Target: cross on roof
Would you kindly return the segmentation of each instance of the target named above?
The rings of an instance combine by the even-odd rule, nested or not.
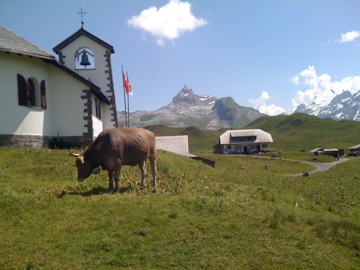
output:
[[[83,19],[83,15],[87,13],[83,11],[81,7],[81,11],[76,13],[81,15],[81,22],[83,28],[84,23]]]

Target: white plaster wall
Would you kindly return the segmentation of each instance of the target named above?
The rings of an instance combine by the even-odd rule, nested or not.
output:
[[[114,123],[112,120],[111,122],[112,116],[111,114],[114,112],[110,109],[110,106],[103,103],[102,104],[102,112],[103,118],[102,116],[103,124],[103,128],[105,129],[109,128],[113,128],[114,127]]]
[[[47,111],[39,108],[37,109],[18,105],[18,97],[17,74],[21,74],[26,80],[31,77],[35,77],[39,83],[43,80],[48,81],[47,64],[43,61],[36,58],[31,58],[27,56],[14,54],[7,54],[3,52],[0,52],[0,92],[1,96],[0,103],[1,112],[0,123],[0,134],[11,134],[34,135],[43,135],[45,122],[46,122],[45,115]]]
[[[157,136],[156,139],[156,149],[167,150],[165,151],[173,152],[180,155],[189,156],[188,141],[188,136],[186,135],[182,135],[178,136]]]
[[[53,134],[59,134],[61,136],[81,136],[88,130],[84,125],[88,122],[82,118],[86,115],[84,112],[84,103],[87,101],[81,98],[81,96],[85,95],[82,90],[90,89],[89,87],[65,72],[54,66],[50,66],[49,72],[50,76],[50,82],[48,87],[47,85],[47,93],[48,107],[51,112],[52,125],[51,132]]]
[[[271,151],[270,143],[269,145],[268,143],[268,147],[262,147],[262,143],[261,145],[261,148],[262,150],[268,152],[266,151]]]
[[[95,139],[99,134],[100,133],[103,131],[103,125],[102,121],[97,118],[97,117],[93,115],[92,117],[93,125],[93,133],[94,131],[93,135]]]
[[[104,127],[103,126],[103,121],[102,119],[104,118],[103,113],[103,106],[101,106],[101,119],[97,118],[95,114],[96,114],[96,110],[95,106],[96,106],[95,100],[96,98],[93,94],[92,96],[92,109],[93,115],[92,113],[93,131],[93,136],[96,137],[97,137],[100,132],[103,131]]]
[[[0,134],[34,135],[53,136],[82,136],[87,130],[84,109],[85,100],[80,97],[84,95],[82,90],[89,89],[88,86],[52,64],[47,63],[40,59],[36,58],[31,58],[27,56],[0,52],[0,93],[2,98],[0,100]],[[17,75],[19,72],[26,80],[31,77],[35,78],[39,83],[44,79],[46,83],[46,89],[47,109],[33,108],[18,105],[18,94]],[[94,131],[96,136],[105,128],[101,120],[93,119]],[[102,107],[103,119],[108,119],[110,110],[108,105],[102,103]]]
[[[64,60],[66,66],[80,75],[85,78],[91,80],[94,84],[98,86],[104,91],[108,89],[107,84],[108,84],[107,77],[108,76],[105,72],[107,63],[105,62],[106,58],[104,56],[106,52],[105,48],[100,45],[92,40],[82,35],[64,48],[60,51],[67,57]],[[95,69],[80,69],[76,70],[75,56],[75,52],[83,48],[89,48],[94,54],[95,65]]]
[[[60,51],[67,57],[64,60],[66,66],[83,77],[90,80],[91,82],[100,87],[104,95],[108,96],[108,93],[104,92],[109,89],[109,80],[106,79],[110,76],[106,71],[108,69],[105,55],[107,50],[102,46],[90,39],[84,36],[80,36],[79,38],[75,40]],[[76,69],[75,54],[78,50],[84,48],[88,48],[93,52],[94,56],[95,65],[95,69]],[[103,129],[114,127],[112,111],[108,105],[102,103],[102,113]]]

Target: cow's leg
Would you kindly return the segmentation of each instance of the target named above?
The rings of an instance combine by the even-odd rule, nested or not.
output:
[[[114,192],[118,193],[120,190],[120,183],[119,185],[120,178],[121,166],[120,165],[116,167],[118,168],[115,168],[114,174],[115,184],[115,188]]]
[[[114,172],[112,170],[108,170],[109,182],[109,191],[112,192],[113,192],[114,188]]]
[[[153,181],[152,183],[155,188],[157,186],[156,179],[156,158],[154,154],[153,156],[151,156],[149,157],[151,165],[152,175]]]
[[[146,167],[146,163],[144,159],[143,161],[141,161],[138,165],[140,169],[141,173],[141,182],[140,184],[141,188],[144,188],[146,185],[145,181],[147,168]]]

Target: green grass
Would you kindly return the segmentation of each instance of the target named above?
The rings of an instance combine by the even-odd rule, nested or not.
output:
[[[296,113],[290,116],[284,115],[260,117],[245,127],[243,128],[259,128],[271,133],[274,141],[274,143],[270,146],[278,150],[304,150],[309,151],[317,147],[328,148],[336,148],[345,149],[347,154],[348,152],[347,148],[360,143],[359,140],[358,135],[360,131],[360,122],[356,121],[346,120],[337,121],[330,119],[323,119],[303,113]]]
[[[155,190],[148,179],[146,189],[139,189],[139,172],[137,168],[125,167],[122,171],[121,194],[107,194],[108,179],[105,172],[92,176],[83,183],[76,182],[76,171],[73,158],[64,150],[35,150],[0,148],[0,232],[2,240],[0,244],[0,269],[217,269],[357,269],[360,264],[360,191],[359,160],[353,159],[332,168],[328,171],[307,177],[287,177],[288,174],[310,170],[311,166],[282,159],[247,157],[232,157],[202,153],[206,157],[216,161],[216,169],[193,160],[160,150],[158,160],[158,173],[159,187]]]
[[[273,142],[270,147],[276,151],[291,152],[298,152],[302,151],[307,152],[317,147],[328,148],[337,148],[344,149],[345,153],[349,153],[349,147],[359,144],[360,122],[348,120],[335,121],[331,119],[323,119],[303,113],[296,113],[292,115],[265,116],[257,119],[241,129],[247,129],[260,128],[272,134]],[[195,127],[186,127],[180,128],[168,127],[161,125],[145,127],[152,131],[158,136],[185,135],[189,135],[189,146],[190,152],[195,151],[214,151],[213,146],[219,143],[219,136],[228,129],[221,129],[217,131],[207,131],[199,129]]]
[[[274,151],[269,153],[265,153],[264,156],[268,157],[272,157],[281,159],[285,159],[298,160],[312,162],[333,162],[338,160],[338,159],[332,156],[327,155],[323,155],[321,154],[315,157],[312,153],[308,152],[294,151],[289,151],[285,150],[283,151]]]

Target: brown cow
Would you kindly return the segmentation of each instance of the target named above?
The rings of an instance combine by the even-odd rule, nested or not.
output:
[[[71,154],[77,157],[76,161],[76,165],[78,169],[78,180],[79,182],[83,181],[93,173],[96,174],[100,172],[99,165],[104,170],[108,170],[109,180],[109,190],[112,192],[119,192],[119,183],[121,167],[123,165],[128,165],[133,166],[138,165],[141,171],[141,187],[145,187],[146,167],[146,160],[149,158],[151,165],[153,181],[153,184],[156,188],[156,143],[155,136],[150,130],[134,128],[109,128],[100,133],[94,142],[86,149],[84,153],[78,154]],[[115,180],[115,190],[114,187],[114,178]]]

